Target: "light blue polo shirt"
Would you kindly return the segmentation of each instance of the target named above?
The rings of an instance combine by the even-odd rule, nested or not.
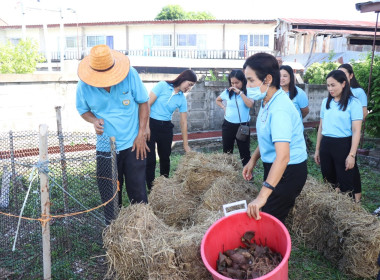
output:
[[[157,120],[166,121],[171,121],[172,117],[174,111],[178,108],[180,113],[187,112],[187,101],[182,91],[181,91],[174,95],[174,88],[172,84],[169,84],[165,81],[161,81],[151,90],[157,97],[156,101],[152,105],[150,109],[150,117]]]
[[[339,107],[339,103],[334,101],[334,99],[331,100],[329,109],[326,109],[327,98],[324,99],[322,103],[320,113],[320,117],[322,120],[322,135],[326,136],[331,137],[339,138],[352,136],[352,121],[359,120],[363,120],[363,113],[362,106],[359,100],[355,97],[351,97],[348,103],[346,110],[342,111]]]
[[[226,89],[218,96],[224,101],[226,101],[226,113],[224,118],[229,122],[232,123],[236,123],[234,124],[240,123],[238,110],[236,105],[236,101],[238,105],[239,107],[241,121],[242,123],[249,122],[250,118],[249,114],[250,108],[246,106],[241,96],[238,96],[234,95],[233,95],[230,100],[228,90]],[[235,96],[237,97],[235,102]]]
[[[307,158],[306,146],[303,134],[303,126],[302,121],[296,109],[292,104],[292,102],[284,91],[281,89],[275,93],[267,104],[262,108],[262,100],[256,123],[257,136],[258,140],[261,158],[264,163],[273,163],[276,157],[274,142],[289,142],[290,146],[290,160],[288,164],[297,164],[305,161]]]
[[[304,90],[296,86],[297,91],[297,95],[292,99],[292,101],[302,119],[302,114],[301,109],[306,108],[308,105],[308,98]],[[289,92],[286,92],[288,96],[289,96]]]
[[[365,92],[362,88],[358,87],[360,88],[351,88],[350,87],[351,91],[356,98],[358,98],[362,105],[362,107],[367,107],[367,96]]]
[[[104,132],[102,136],[97,135],[97,151],[110,151],[109,137],[114,136],[116,140],[116,149],[119,151],[127,149],[133,146],[133,143],[138,133],[139,127],[139,104],[147,102],[149,98],[147,91],[140,78],[136,70],[131,66],[127,77],[120,83],[111,87],[110,92],[108,92],[104,89],[91,86],[82,81],[78,81],[76,97],[76,108],[80,115],[90,111],[97,117],[104,120]]]

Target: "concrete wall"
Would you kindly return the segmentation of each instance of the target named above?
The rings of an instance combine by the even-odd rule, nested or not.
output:
[[[92,132],[93,128],[91,124],[85,122],[78,114],[75,107],[75,98],[77,79],[76,75],[44,74],[28,74],[24,75],[0,75],[0,131],[7,131],[38,130],[39,124],[46,123],[52,131],[56,129],[56,115],[55,106],[61,106],[63,131],[77,131]],[[187,95],[188,105],[188,127],[190,132],[214,130],[220,130],[223,120],[223,110],[216,106],[215,99],[229,84],[225,82],[210,82],[200,80]],[[327,95],[326,86],[322,85],[306,85],[305,90],[309,97],[310,112],[304,121],[318,121],[321,101]],[[177,75],[163,75],[141,74],[141,77],[149,91],[157,81],[172,79]],[[259,103],[257,102],[251,112],[251,125],[255,124]],[[179,121],[179,112],[174,112],[173,121],[175,125],[175,132],[180,132]]]

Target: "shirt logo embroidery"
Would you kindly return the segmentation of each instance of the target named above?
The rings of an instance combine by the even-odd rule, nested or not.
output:
[[[123,102],[123,105],[128,106],[130,104],[130,100],[126,99],[128,100],[123,100],[122,104]]]

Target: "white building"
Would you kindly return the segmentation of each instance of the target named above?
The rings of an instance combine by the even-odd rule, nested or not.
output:
[[[88,53],[92,46],[99,44],[106,44],[116,50],[124,52],[129,55],[171,57],[222,59],[243,59],[247,56],[260,51],[273,53],[275,43],[275,28],[278,22],[274,19],[269,20],[176,20],[154,21],[129,21],[85,23],[64,23],[62,29],[59,24],[48,24],[44,34],[43,25],[27,25],[25,34],[27,38],[33,38],[39,42],[40,51],[45,54],[50,49],[52,60],[59,60],[61,36],[65,39],[64,50],[66,59],[77,59]],[[4,25],[0,27],[0,42],[10,41],[16,43],[23,37],[21,25],[16,26]],[[47,38],[45,42],[45,33]]]

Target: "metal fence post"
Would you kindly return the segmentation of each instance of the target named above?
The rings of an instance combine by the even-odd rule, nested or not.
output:
[[[14,145],[14,141],[13,132],[9,130],[10,151],[11,163],[12,181],[13,189],[13,198],[15,202],[15,209],[19,210],[19,209],[16,185],[16,173],[15,162]]]
[[[62,130],[61,108],[60,106],[56,106],[55,108],[56,112],[57,126],[57,135],[59,142],[61,162],[62,176],[62,182],[63,188],[65,192],[63,193],[64,203],[64,209],[65,213],[68,213],[68,197],[66,193],[68,192],[68,184],[66,166],[66,159],[65,152],[63,135]]]
[[[118,181],[117,161],[116,156],[116,148],[115,137],[110,137],[111,155],[112,174],[112,178],[113,192],[114,193],[118,191],[118,185],[117,187]],[[119,202],[118,204],[119,199],[117,194],[114,200],[111,202],[113,206],[114,210],[115,218],[118,214],[118,210],[119,212],[118,206]],[[120,188],[123,186],[119,186]]]

